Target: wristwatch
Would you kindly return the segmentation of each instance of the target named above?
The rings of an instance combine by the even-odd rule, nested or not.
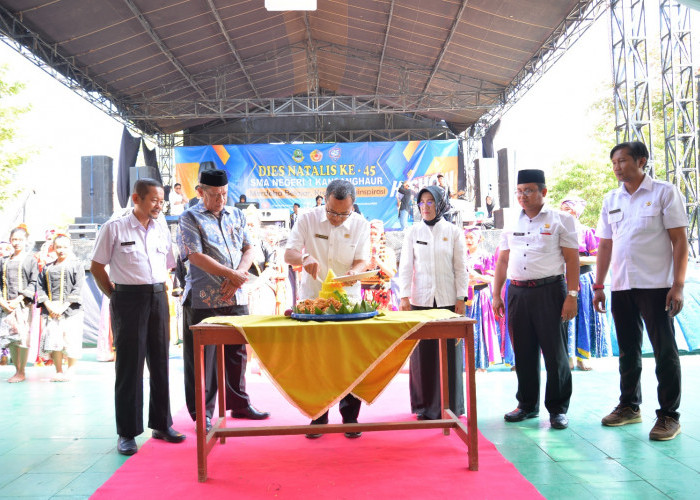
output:
[[[459,301],[463,301],[465,302],[467,301],[467,297],[465,296],[459,296],[455,299]]]
[[[577,290],[569,290],[567,293],[567,295],[572,297],[577,298],[579,293],[578,292]]]

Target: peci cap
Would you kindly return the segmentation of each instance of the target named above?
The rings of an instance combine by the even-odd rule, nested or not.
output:
[[[228,179],[226,171],[222,170],[206,170],[201,172],[200,177],[200,184],[215,187],[228,186]]]
[[[538,169],[526,169],[518,171],[517,180],[517,184],[523,184],[532,183],[545,184],[545,175],[543,171]]]

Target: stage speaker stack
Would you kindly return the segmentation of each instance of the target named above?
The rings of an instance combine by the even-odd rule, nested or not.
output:
[[[110,218],[113,211],[113,161],[111,157],[105,156],[82,156],[81,161],[81,217],[76,217],[76,224],[91,223],[101,224]]]

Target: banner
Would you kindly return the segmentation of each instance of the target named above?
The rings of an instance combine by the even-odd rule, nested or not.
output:
[[[415,191],[435,183],[438,174],[443,174],[453,193],[457,191],[458,169],[458,140],[439,141],[366,142],[362,143],[224,145],[175,147],[176,177],[188,199],[196,196],[195,188],[200,171],[210,169],[226,169],[229,179],[228,204],[233,205],[243,193],[249,202],[258,202],[261,208],[284,208],[291,211],[293,203],[299,203],[302,209],[315,206],[315,196],[324,196],[327,184],[334,179],[345,179],[356,186],[356,202],[362,214],[368,219],[382,219],[386,228],[398,228],[397,190],[404,180],[408,180]]]

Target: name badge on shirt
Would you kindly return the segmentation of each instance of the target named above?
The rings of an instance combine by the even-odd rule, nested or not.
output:
[[[607,213],[612,214],[614,214],[622,211],[621,210],[620,208],[616,208],[618,209],[611,210]]]
[[[347,234],[344,234],[344,238],[348,239],[350,238],[350,234],[349,233],[345,233]]]
[[[129,241],[127,242],[121,242],[120,245],[123,246],[128,246],[135,245],[135,241]]]
[[[523,236],[526,234],[522,232],[515,232],[514,231],[513,236]]]
[[[424,245],[428,245],[428,243],[424,241],[417,240],[416,243],[419,244]]]
[[[544,224],[544,226],[540,228],[539,233],[542,235],[550,235],[552,234],[550,224]]]
[[[318,238],[328,240],[328,236],[326,235],[319,234],[315,234],[315,237]]]

